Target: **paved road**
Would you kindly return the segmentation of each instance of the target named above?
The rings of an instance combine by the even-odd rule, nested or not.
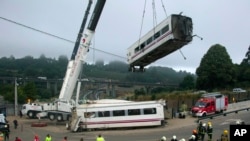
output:
[[[196,118],[190,117],[185,118],[187,119],[168,119],[168,125],[164,127],[149,128],[137,129],[126,129],[112,130],[94,131],[77,133],[73,133],[67,130],[66,129],[65,124],[60,124],[43,119],[39,122],[45,122],[49,125],[46,127],[31,127],[31,124],[39,121],[36,119],[28,119],[16,117],[10,117],[12,116],[6,118],[10,123],[10,127],[11,131],[10,136],[10,141],[14,141],[15,136],[21,137],[22,141],[28,141],[33,139],[35,134],[36,135],[40,136],[41,141],[44,140],[47,134],[51,134],[54,141],[61,141],[64,136],[68,136],[68,141],[79,141],[82,136],[86,141],[95,141],[95,137],[100,133],[106,138],[106,141],[149,141],[154,141],[158,140],[162,135],[166,136],[168,140],[175,134],[179,139],[183,138],[187,139],[191,134],[192,130],[196,128],[197,124],[196,122]],[[229,124],[233,124],[236,120],[241,119],[248,121],[250,117],[249,111],[243,111],[236,114],[231,114],[224,117],[224,116],[217,117],[213,119],[207,119],[203,121],[206,122],[210,121],[213,123],[214,133],[214,138],[219,138],[221,132],[225,129],[229,129]],[[19,122],[19,126],[18,129],[14,129],[12,121],[16,118]],[[235,104],[233,108],[237,108]],[[250,102],[245,102],[249,104]]]
[[[188,139],[193,129],[196,128],[197,124],[195,121],[196,119],[192,117],[188,117],[185,119],[173,119],[169,120],[169,124],[165,127],[148,128],[138,129],[125,129],[115,130],[93,131],[77,133],[72,133],[65,129],[65,125],[56,125],[53,122],[47,121],[48,125],[47,127],[32,127],[30,126],[32,122],[35,122],[35,120],[23,119],[18,119],[21,125],[17,130],[13,129],[13,125],[11,125],[11,130],[10,141],[13,141],[16,136],[22,137],[23,141],[28,141],[33,139],[34,135],[39,135],[41,140],[45,139],[46,134],[51,134],[53,138],[53,141],[61,141],[64,136],[68,136],[69,141],[79,141],[82,136],[86,141],[95,141],[95,137],[100,133],[105,137],[106,141],[147,141],[154,141],[158,140],[162,135],[166,136],[168,140],[175,134],[179,139],[182,138]],[[234,124],[236,120],[241,119],[247,121],[250,117],[249,111],[245,111],[237,114],[232,114],[225,116],[217,117],[213,119],[204,120],[203,122],[211,121],[213,123],[214,133],[214,139],[218,138],[224,129],[229,130],[229,125]]]

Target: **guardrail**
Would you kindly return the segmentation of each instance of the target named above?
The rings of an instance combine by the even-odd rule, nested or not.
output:
[[[198,117],[197,121],[195,122],[199,123],[200,120],[209,119],[207,118],[213,119],[214,117],[221,116],[226,116],[228,114],[236,113],[236,114],[241,111],[249,111],[250,107],[246,107],[248,108],[236,109],[238,110],[233,110],[226,112],[216,114],[210,115],[203,117]]]

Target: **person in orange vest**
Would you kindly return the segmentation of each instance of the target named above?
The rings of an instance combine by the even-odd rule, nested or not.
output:
[[[40,141],[39,137],[37,136],[39,135],[35,135],[34,140],[35,141]]]

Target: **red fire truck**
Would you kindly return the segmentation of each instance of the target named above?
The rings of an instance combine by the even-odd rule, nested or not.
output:
[[[222,112],[227,110],[228,104],[228,97],[222,94],[218,93],[209,93],[207,94],[203,94],[199,100],[198,98],[198,100],[192,108],[192,110],[191,111],[193,116],[202,117],[203,115],[203,117],[207,115],[218,113],[222,113]]]

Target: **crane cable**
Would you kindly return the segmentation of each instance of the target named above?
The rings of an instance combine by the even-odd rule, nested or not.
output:
[[[140,30],[138,44],[138,46],[139,48],[141,43],[140,42],[142,31],[144,19],[146,11],[145,9],[146,9],[147,0],[145,0],[144,3],[144,5],[142,17],[141,26]],[[157,25],[157,18],[155,5],[155,1],[153,0],[152,1],[152,7],[153,19],[153,23],[154,35],[155,33],[155,28]]]
[[[144,7],[142,17],[141,26],[140,30],[138,44],[138,48],[140,45],[140,41],[142,30],[144,18],[146,6],[147,0],[145,0],[144,3]]]
[[[155,33],[155,28],[157,25],[157,17],[155,4],[155,0],[152,0],[152,5],[153,19],[153,23],[154,35]]]
[[[163,1],[161,0],[161,2],[164,12],[167,18],[167,14]]]
[[[61,37],[47,32],[34,28],[30,26],[25,25],[15,21],[5,18],[0,16],[0,20],[1,19],[8,22],[15,24],[28,29],[44,34],[58,39],[61,40],[71,43],[74,43],[75,45],[75,42],[68,39],[64,38]],[[89,48],[94,50],[97,51],[107,54],[118,57],[119,58],[123,59],[127,59],[126,57],[120,56],[116,54],[101,50],[96,48],[90,47]]]

